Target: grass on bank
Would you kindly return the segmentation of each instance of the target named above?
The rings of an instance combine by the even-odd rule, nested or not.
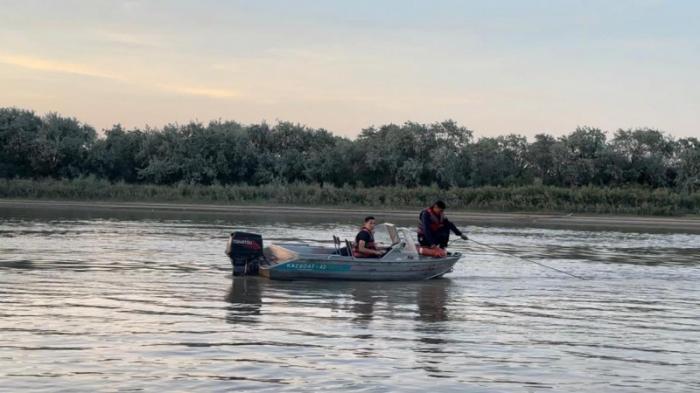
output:
[[[337,187],[302,184],[274,184],[259,186],[237,185],[214,185],[208,186],[184,184],[169,186],[138,184],[114,183],[89,177],[71,180],[56,180],[0,179],[0,198],[11,199],[37,199],[95,201],[202,203],[219,204],[260,204],[337,207],[406,208],[418,208],[426,206],[436,199],[444,199],[453,210],[512,212],[562,212],[641,215],[671,215],[700,214],[700,192],[682,193],[667,189],[582,187],[578,188],[566,188],[543,186],[459,188],[444,190],[435,187],[406,188],[402,187],[377,187],[367,188]]]

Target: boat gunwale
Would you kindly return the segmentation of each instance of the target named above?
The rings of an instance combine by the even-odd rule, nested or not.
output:
[[[410,258],[386,260],[382,258],[361,258],[331,253],[306,253],[298,252],[293,249],[286,248],[290,251],[296,254],[296,258],[291,259],[281,262],[275,262],[272,264],[276,265],[288,262],[309,259],[308,263],[325,263],[329,261],[355,262],[386,263],[422,263],[434,261],[443,261],[455,259],[455,264],[465,255],[460,252],[453,252],[444,257],[437,258],[428,256],[418,255],[418,259],[408,259]],[[281,243],[275,245],[285,248],[285,244],[294,247],[308,247],[312,249],[322,248],[331,251],[335,251],[332,247],[314,246],[303,244],[298,245],[287,243]]]
[[[400,259],[384,260],[381,258],[359,258],[334,254],[330,255],[326,254],[298,254],[296,258],[291,259],[279,262],[271,262],[270,266],[279,265],[290,262],[297,262],[303,259],[305,263],[317,263],[340,262],[363,263],[378,264],[376,263],[389,264],[424,263],[450,261],[458,262],[464,255],[460,253],[455,253],[444,257],[438,258],[432,257],[420,256],[416,259]]]

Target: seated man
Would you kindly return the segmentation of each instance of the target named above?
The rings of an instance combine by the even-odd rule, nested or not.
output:
[[[418,229],[418,239],[421,246],[433,248],[438,247],[445,249],[449,243],[450,230],[458,236],[467,241],[467,236],[460,231],[457,227],[444,216],[444,211],[446,206],[443,201],[437,200],[431,207],[424,210],[420,213]]]
[[[374,216],[369,216],[364,219],[364,224],[360,231],[356,236],[355,243],[354,256],[361,258],[379,258],[384,254],[383,251],[379,250],[375,244],[373,233],[376,224]]]

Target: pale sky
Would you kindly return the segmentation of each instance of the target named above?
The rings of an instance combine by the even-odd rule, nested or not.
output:
[[[251,122],[287,120],[353,137],[365,126],[408,121],[429,122],[453,119],[484,137],[514,132],[529,136],[543,131],[560,136],[583,124],[613,131],[619,128],[654,127],[680,137],[700,135],[700,1],[625,0],[553,1],[378,1],[26,1],[0,1],[0,107],[12,106],[73,116],[101,130],[118,122],[128,127],[220,119]]]

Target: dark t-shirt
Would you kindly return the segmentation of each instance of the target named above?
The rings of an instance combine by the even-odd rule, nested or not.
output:
[[[372,234],[365,230],[362,230],[357,234],[356,239],[356,245],[357,243],[358,245],[361,240],[365,242],[365,247],[367,247],[368,243],[373,243],[374,241]]]

